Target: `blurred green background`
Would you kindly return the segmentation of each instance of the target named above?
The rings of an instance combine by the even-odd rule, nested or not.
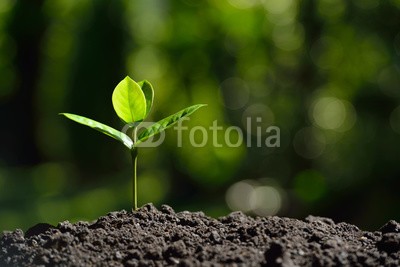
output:
[[[124,0],[0,0],[0,230],[20,228],[25,229],[39,222],[55,223],[65,220],[92,220],[113,210],[131,209],[131,164],[128,152],[116,141],[58,116],[58,112],[70,112],[90,117],[119,129],[123,127],[112,109],[111,94],[117,83],[127,75],[136,80],[148,79],[155,87],[155,102],[149,120],[156,121],[191,104],[207,103],[208,107],[197,112],[184,125],[190,129],[198,125],[209,128],[215,119],[222,127],[238,126],[246,133],[246,120],[261,118],[260,127],[275,125],[280,128],[280,147],[228,147],[223,141],[224,131],[218,133],[222,147],[213,147],[211,140],[202,149],[189,146],[189,130],[183,132],[183,147],[177,147],[177,133],[168,129],[165,142],[159,147],[141,149],[139,157],[139,203],[169,204],[177,210],[202,210],[210,216],[221,216],[232,210],[242,210],[254,215],[275,215],[302,218],[309,214],[332,217],[336,221],[347,221],[366,229],[375,229],[390,219],[400,219],[400,0],[357,0],[353,1],[337,0]],[[264,131],[259,136],[253,128],[252,143],[267,136]]]

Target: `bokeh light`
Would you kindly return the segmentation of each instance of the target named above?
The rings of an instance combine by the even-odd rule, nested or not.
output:
[[[243,180],[241,181],[236,183],[229,187],[229,188],[226,193],[226,201],[231,210],[237,211],[238,210],[246,212],[252,210],[253,206],[252,205],[251,198],[254,190],[255,190],[257,183],[251,180]]]
[[[226,201],[231,210],[236,211],[250,212],[251,213],[260,216],[268,216],[277,214],[280,211],[284,204],[284,198],[280,188],[276,184],[276,183],[269,179],[259,179],[257,180],[243,180],[234,184],[230,187],[228,189],[226,193]]]
[[[346,131],[350,129],[354,125],[356,118],[355,111],[352,105],[347,101],[341,100],[337,98],[333,97],[322,97],[315,100],[315,101],[310,112],[313,121],[315,125],[323,129],[341,131]]]
[[[338,99],[331,97],[326,97],[317,100],[314,106],[313,113],[313,118],[316,124],[322,128],[327,129],[337,129],[344,123],[346,116],[346,111],[343,102]]]
[[[282,205],[282,201],[280,193],[277,189],[271,186],[259,186],[253,190],[250,200],[253,212],[257,215],[262,216],[268,216],[277,214],[280,209]]]

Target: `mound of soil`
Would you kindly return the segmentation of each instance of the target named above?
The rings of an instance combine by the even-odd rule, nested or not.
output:
[[[59,223],[56,227],[46,224],[39,224],[24,233],[20,230],[4,232],[0,240],[0,266],[164,266],[168,265],[177,266],[341,266],[400,266],[400,224],[394,221],[390,221],[376,232],[367,232],[347,223],[334,223],[331,219],[310,216],[303,220],[276,217],[252,218],[237,211],[218,219],[209,218],[201,212],[176,212],[170,207],[164,204],[159,211],[150,203],[134,212],[112,212],[92,223],[82,222],[72,224],[67,221]]]

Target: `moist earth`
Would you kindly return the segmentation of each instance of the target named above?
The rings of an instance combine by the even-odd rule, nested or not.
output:
[[[59,223],[56,227],[46,224],[38,224],[24,233],[19,229],[12,232],[4,232],[0,240],[0,266],[400,266],[400,224],[395,221],[390,221],[375,232],[363,231],[351,224],[334,222],[328,218],[309,216],[303,220],[278,217],[249,217],[240,212],[234,212],[224,217],[216,219],[205,216],[203,212],[175,212],[170,206],[162,205],[159,211],[150,203],[133,212],[122,211],[112,212],[92,222],[78,222],[73,224],[67,221]]]

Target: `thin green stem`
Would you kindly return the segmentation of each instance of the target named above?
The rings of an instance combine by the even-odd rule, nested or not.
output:
[[[136,210],[137,210],[138,206],[137,205],[137,157],[138,155],[137,148],[134,148],[131,152],[132,161],[133,165],[133,203],[133,209]]]
[[[134,147],[131,149],[131,153],[133,168],[133,189],[132,187],[133,193],[133,209],[136,210],[138,209],[137,200],[137,161],[138,151],[136,147]],[[133,143],[135,144],[137,140],[137,130],[136,126],[137,126],[136,124],[133,128]]]

